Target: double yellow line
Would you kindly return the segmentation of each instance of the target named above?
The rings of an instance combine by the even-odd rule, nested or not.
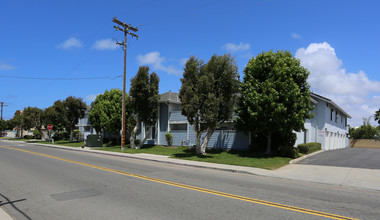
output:
[[[187,189],[201,192],[220,196],[234,199],[264,205],[293,211],[318,216],[334,219],[343,220],[352,220],[356,218],[347,217],[313,210],[301,208],[299,207],[286,205],[247,197],[226,193],[207,189],[188,185],[183,184],[169,181],[158,179],[145,176],[112,169],[85,163],[71,160],[54,156],[49,155],[16,148],[4,146],[0,146],[1,148],[5,148],[24,152],[50,158],[85,166],[97,169],[115,173],[123,175],[137,178],[154,182]]]

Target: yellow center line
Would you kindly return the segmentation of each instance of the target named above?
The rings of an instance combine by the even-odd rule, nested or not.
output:
[[[90,164],[71,160],[59,157],[49,155],[30,151],[22,149],[4,146],[0,146],[0,147],[29,153],[41,156],[55,159],[76,164],[93,168],[101,170],[115,173],[123,175],[137,178],[154,182],[187,189],[220,196],[234,199],[264,205],[297,212],[334,219],[345,220],[353,220],[356,218],[352,218],[319,211],[312,210],[299,207],[293,206],[262,200],[241,196],[222,192],[212,190],[174,182],[158,179],[136,174],[126,172],[108,168]]]

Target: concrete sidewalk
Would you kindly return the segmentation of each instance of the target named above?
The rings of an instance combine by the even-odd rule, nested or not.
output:
[[[3,220],[13,220],[13,219],[10,214],[9,214],[4,210],[0,207],[0,219]]]
[[[276,170],[268,170],[259,168],[220,164],[187,160],[175,159],[168,156],[148,154],[143,153],[137,154],[133,154],[96,150],[96,149],[68,147],[55,145],[33,143],[41,146],[64,149],[66,150],[86,152],[107,155],[145,160],[193,167],[204,168],[234,172],[244,173],[279,178],[305,181],[351,187],[359,188],[363,189],[380,190],[380,169],[365,169],[341,167],[325,166],[294,164],[292,163]],[[298,158],[297,161],[302,159]]]

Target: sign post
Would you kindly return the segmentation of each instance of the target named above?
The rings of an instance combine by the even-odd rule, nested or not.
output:
[[[49,144],[51,140],[51,130],[53,129],[53,125],[52,124],[48,124],[47,126],[49,133]]]

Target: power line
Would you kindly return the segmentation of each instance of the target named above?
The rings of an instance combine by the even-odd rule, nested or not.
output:
[[[110,79],[123,77],[122,75],[112,76],[93,77],[87,77],[69,78],[50,78],[34,77],[30,77],[14,76],[4,75],[0,75],[1,78],[7,78],[18,79],[35,80],[87,80],[104,79]]]
[[[122,105],[122,131],[121,150],[124,151],[125,147],[126,118],[125,114],[126,114],[126,68],[127,46],[127,36],[128,34],[137,39],[138,39],[138,35],[137,35],[132,32],[137,32],[139,28],[132,27],[131,25],[122,22],[115,17],[114,17],[112,21],[118,25],[114,26],[115,30],[124,32],[124,41],[120,43],[117,40],[117,45],[123,46],[124,54],[124,65],[123,84]]]

